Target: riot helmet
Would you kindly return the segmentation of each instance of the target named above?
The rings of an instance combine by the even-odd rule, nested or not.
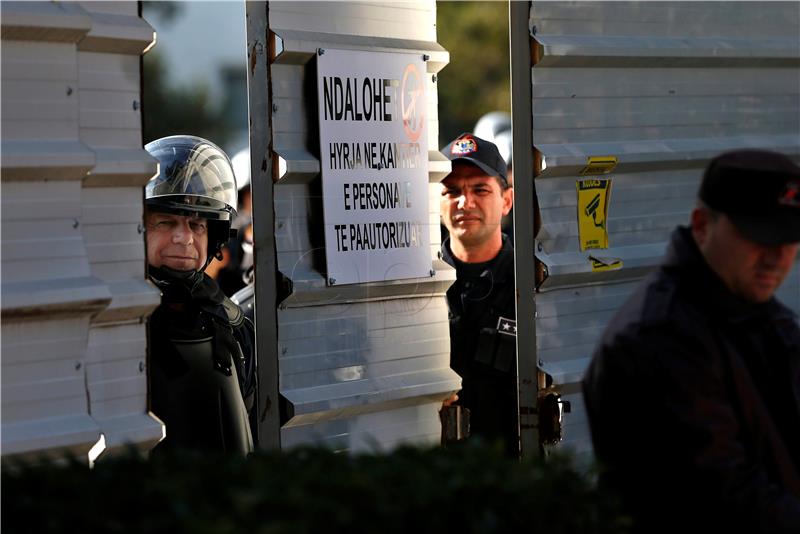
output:
[[[221,258],[221,248],[230,240],[231,222],[236,215],[237,191],[235,176],[231,162],[225,152],[212,142],[199,137],[187,135],[177,135],[162,138],[149,143],[144,147],[159,163],[159,173],[150,179],[145,188],[145,202],[148,210],[180,215],[205,218],[208,223],[208,257],[201,271],[208,265],[213,257]]]

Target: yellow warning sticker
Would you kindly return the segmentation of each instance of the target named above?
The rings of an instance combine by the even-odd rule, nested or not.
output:
[[[587,163],[580,173],[582,175],[601,175],[610,173],[617,165],[617,158],[614,156],[592,156],[587,158]]]
[[[583,179],[576,182],[577,195],[578,199],[577,210],[580,247],[581,252],[588,249],[605,249],[609,246],[606,220],[611,189],[611,178],[596,178],[592,179]]]
[[[622,260],[618,258],[596,257],[590,255],[588,258],[591,263],[593,272],[597,272],[618,270],[622,268],[623,264]]]

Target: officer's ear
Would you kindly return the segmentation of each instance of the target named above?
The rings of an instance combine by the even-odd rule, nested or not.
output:
[[[503,203],[502,214],[507,216],[513,206],[514,192],[513,187],[509,187],[502,191]]]
[[[710,231],[710,226],[714,218],[709,208],[703,205],[698,205],[692,211],[690,219],[691,229],[692,235],[699,248],[703,248],[708,239]]]

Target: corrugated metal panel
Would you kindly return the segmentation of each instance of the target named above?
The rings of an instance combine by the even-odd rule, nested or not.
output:
[[[82,2],[85,10],[91,15],[92,23],[91,31],[81,40],[78,47],[79,51],[86,51],[128,55],[136,59],[155,41],[155,33],[152,27],[138,15],[138,7],[137,2],[99,1]]]
[[[100,428],[87,412],[84,372],[89,315],[75,313],[72,318],[60,317],[55,319],[17,320],[6,315],[6,307],[3,306],[2,341],[2,455],[58,449],[67,450],[77,455],[85,455],[100,436]],[[4,276],[8,270],[4,264]],[[3,286],[4,294],[6,285],[4,279]]]
[[[79,179],[95,164],[95,156],[78,139],[77,55],[74,43],[23,41],[4,40],[0,55],[3,82],[2,113],[3,128],[1,161],[3,170],[3,180],[40,180]],[[3,14],[8,4],[3,2]],[[3,28],[6,20],[4,15]]]
[[[103,282],[91,276],[80,229],[80,180],[94,164],[94,154],[78,140],[77,55],[75,42],[90,30],[89,17],[76,5],[4,3],[0,6],[2,30],[2,269],[2,360],[3,454],[19,454],[31,451],[68,450],[81,456],[99,439],[99,427],[88,412],[83,374],[89,317],[107,305],[111,298]]]
[[[564,445],[588,454],[591,445],[578,383],[604,326],[644,274],[660,261],[672,228],[687,221],[706,160],[724,150],[742,147],[761,147],[779,150],[798,158],[800,151],[800,4],[759,2],[532,2],[529,25],[539,46],[539,60],[532,70],[533,139],[546,167],[535,181],[543,222],[535,254],[548,266],[549,276],[537,297],[536,344],[541,367],[553,377],[555,388],[572,401],[572,413],[565,415]],[[589,156],[616,156],[620,163],[611,175],[613,184],[608,216],[609,248],[594,254],[623,260],[622,270],[593,273],[587,257],[591,251],[580,252],[578,244],[576,181]],[[796,309],[800,309],[800,287],[797,269],[778,294]]]
[[[152,31],[138,16],[137,3],[51,3],[2,2],[2,248],[3,454],[73,453],[84,456],[104,433],[110,449],[128,440],[147,448],[161,436],[161,423],[147,415],[145,359],[146,338],[142,321],[158,302],[158,293],[144,281],[144,248],[141,225],[142,185],[155,171],[155,164],[141,148],[138,57],[152,38]]]
[[[438,119],[435,82],[429,79],[427,108],[431,190],[430,215],[431,254],[437,273],[431,278],[330,287],[326,286],[321,195],[317,140],[315,55],[318,48],[349,49],[428,54],[428,74],[434,74],[448,62],[448,54],[436,42],[434,1],[400,3],[369,2],[269,2],[269,21],[277,56],[271,67],[274,149],[286,171],[275,187],[275,235],[279,270],[294,281],[294,294],[282,304],[278,314],[278,351],[281,393],[289,402],[293,416],[280,433],[283,447],[319,440],[340,449],[387,448],[403,442],[434,443],[440,439],[438,412],[442,400],[459,387],[460,379],[449,367],[449,331],[444,293],[454,278],[454,272],[437,258],[440,237],[435,185],[450,165],[438,152]]]
[[[45,3],[11,2],[4,2],[2,9],[2,31],[1,35],[3,40],[18,40],[48,42],[64,42],[75,43],[84,37],[91,27],[91,21],[81,6],[74,3],[57,3],[53,2]]]
[[[160,302],[160,294],[144,277],[145,254],[142,219],[143,185],[157,170],[157,163],[141,146],[140,57],[154,39],[153,29],[139,17],[137,2],[86,2],[82,5],[93,21],[91,31],[78,43],[79,131],[81,140],[96,154],[96,164],[82,184],[82,231],[92,273],[106,283],[112,298],[108,307],[92,319],[88,342],[86,366],[89,412],[99,424],[105,437],[106,453],[123,450],[130,442],[148,450],[163,437],[162,423],[148,413],[145,320]]]

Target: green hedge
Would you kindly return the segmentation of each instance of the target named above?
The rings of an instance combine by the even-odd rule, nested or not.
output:
[[[549,457],[547,461],[517,462],[504,457],[497,448],[470,445],[447,449],[401,448],[390,454],[337,454],[325,449],[304,448],[283,452],[259,452],[247,460],[186,453],[168,458],[143,459],[134,455],[102,461],[92,470],[74,461],[66,465],[5,465],[2,474],[2,532],[75,532],[308,533],[331,532],[365,533],[456,532],[625,533],[627,520],[618,513],[613,496],[596,491],[592,477],[581,473],[566,456]]]

